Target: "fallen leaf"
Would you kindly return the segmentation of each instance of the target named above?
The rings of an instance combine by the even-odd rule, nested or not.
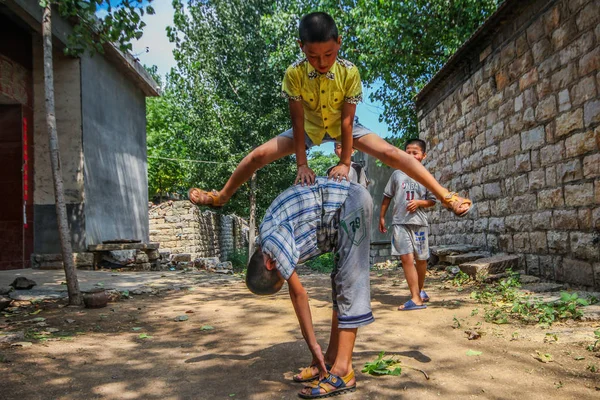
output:
[[[147,333],[143,333],[138,336],[141,339],[148,339],[153,337],[146,334]]]
[[[543,363],[546,363],[554,361],[552,355],[548,353],[542,353],[538,351],[536,351],[537,355],[532,355],[533,358]]]
[[[482,354],[482,352],[480,351],[476,351],[469,349],[466,353],[467,356],[478,356]]]
[[[189,313],[190,313],[190,314],[195,312],[192,310],[188,310],[184,312]]]
[[[31,313],[29,314],[31,315],[36,315],[38,314],[43,310],[39,309]]]
[[[132,330],[134,331],[138,331],[142,329],[141,327],[133,327]]]
[[[178,316],[174,319],[176,322],[180,322],[185,321],[189,319],[188,316],[184,315],[180,315],[182,316]]]
[[[212,330],[215,328],[209,325],[205,325],[201,327],[200,330],[203,331],[208,330]]]

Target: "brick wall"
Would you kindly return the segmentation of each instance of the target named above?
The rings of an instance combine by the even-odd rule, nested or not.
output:
[[[425,165],[442,184],[454,190],[467,191],[476,204],[475,210],[465,219],[458,219],[446,211],[435,210],[430,215],[432,244],[474,243],[492,251],[521,254],[528,272],[553,280],[600,288],[600,0],[519,1],[507,0],[506,15],[494,19],[468,44],[469,48],[449,64],[417,99],[420,135],[431,147]]]
[[[210,211],[200,212],[199,208],[193,205],[188,201],[170,201],[151,207],[149,211],[150,223],[150,242],[160,242],[160,251],[175,254],[191,254],[193,259],[200,257],[218,257],[224,262],[234,250],[247,247],[247,223],[240,217],[233,215],[221,215]]]

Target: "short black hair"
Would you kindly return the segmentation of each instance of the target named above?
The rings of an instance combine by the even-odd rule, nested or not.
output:
[[[426,142],[423,140],[416,138],[412,138],[414,139],[409,139],[405,142],[404,149],[405,151],[407,147],[407,146],[412,144],[417,145],[420,147],[423,153],[426,153]]]
[[[304,16],[300,21],[299,28],[299,35],[301,43],[319,43],[328,42],[329,40],[333,40],[337,41],[339,36],[337,27],[335,22],[329,14],[322,12],[314,12]]]
[[[258,295],[269,295],[277,293],[281,288],[281,279],[278,274],[276,269],[270,270],[267,269],[264,262],[263,253],[260,247],[257,247],[247,266],[246,279],[246,285],[251,292]]]

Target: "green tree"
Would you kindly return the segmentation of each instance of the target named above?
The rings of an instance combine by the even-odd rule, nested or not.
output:
[[[414,0],[408,1],[376,0],[281,0],[275,3],[273,13],[265,17],[265,33],[276,45],[277,54],[270,56],[274,60],[285,60],[297,35],[296,28],[298,19],[308,12],[318,10],[330,13],[336,21],[343,39],[341,55],[358,65],[365,85],[380,84],[369,100],[379,100],[383,105],[383,113],[380,118],[388,123],[394,136],[398,139],[418,136],[417,121],[413,98],[458,48],[497,7],[503,0]]]
[[[69,43],[64,52],[72,54],[78,54],[86,50],[92,51],[103,51],[103,46],[117,41],[122,51],[131,49],[130,39],[141,37],[144,24],[139,18],[144,12],[153,13],[154,11],[150,5],[142,5],[139,1],[121,0],[119,7],[112,8],[109,0],[94,0],[90,1],[72,0],[41,0],[39,4],[43,8],[42,23],[44,87],[45,94],[46,122],[49,138],[50,159],[54,184],[57,221],[61,245],[61,249],[70,305],[81,305],[83,301],[79,287],[73,259],[70,230],[68,225],[61,168],[58,137],[56,124],[54,99],[52,13],[55,8],[62,17],[72,22],[73,33],[68,36]],[[98,18],[96,12],[100,6],[106,6],[106,15],[102,18]]]
[[[264,0],[220,0],[191,3],[184,9],[182,0],[175,0],[174,26],[169,30],[169,36],[176,46],[174,53],[177,65],[170,79],[172,87],[176,88],[179,104],[186,112],[189,129],[184,135],[193,159],[204,162],[188,164],[197,186],[210,188],[223,185],[239,161],[254,148],[288,128],[290,124],[286,102],[280,96],[280,84],[286,64],[273,64],[269,58],[274,50],[269,38],[261,33],[262,16],[271,13],[273,2]],[[257,174],[257,202],[260,215],[277,194],[293,183],[295,176],[295,165],[290,156],[262,168]],[[244,185],[225,207],[223,212],[234,212],[248,216],[249,185]]]

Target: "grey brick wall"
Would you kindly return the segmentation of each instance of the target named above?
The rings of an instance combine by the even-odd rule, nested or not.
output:
[[[429,214],[431,225],[431,244],[473,243],[486,247],[489,251],[522,254],[528,272],[554,280],[600,288],[600,0],[538,0],[520,2],[504,20],[470,43],[470,52],[463,55],[462,68],[454,68],[417,101],[420,137],[428,142],[430,149],[425,165],[444,186],[469,194],[477,206],[466,219],[458,219],[446,211],[437,209]]]
[[[200,257],[218,257],[224,262],[228,257],[235,249],[241,249],[247,246],[246,232],[248,228],[247,223],[241,218],[235,215],[221,215],[210,211],[200,212],[199,208],[193,205],[188,201],[168,201],[156,206],[151,207],[149,211],[150,225],[150,242],[160,242],[160,251],[169,252],[173,254],[191,254],[193,259]]]

